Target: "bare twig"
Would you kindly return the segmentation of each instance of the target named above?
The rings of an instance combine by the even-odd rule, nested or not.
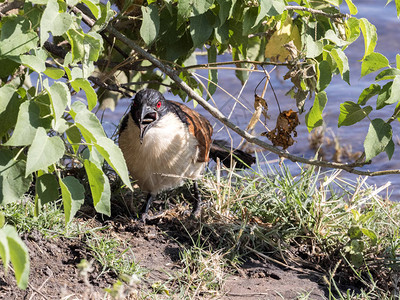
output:
[[[50,274],[46,279],[41,285],[38,289],[34,288],[30,283],[29,286],[33,291],[33,292],[29,299],[30,300],[34,299],[35,294],[37,293],[41,295],[44,299],[48,299],[47,298],[42,292],[41,294],[41,290],[45,285],[52,276],[53,278],[53,273],[51,269],[48,266],[47,269],[48,270]]]
[[[264,254],[248,246],[246,246],[244,247],[258,256],[264,259],[272,262],[279,265],[292,270],[296,271],[300,273],[309,274],[313,274],[319,276],[323,273],[321,273],[315,270],[309,270],[297,268],[294,267],[279,261]]]
[[[325,11],[299,6],[287,6],[286,5],[285,10],[291,11],[289,10],[297,10],[309,12],[313,14],[316,14],[324,16],[332,19],[343,18],[349,18],[352,16],[348,14],[338,13],[333,14],[324,12]]]
[[[108,90],[117,92],[122,94],[126,97],[131,97],[132,95],[126,93],[125,91],[121,90],[119,85],[115,84],[111,84],[103,81],[99,78],[93,76],[89,76],[88,79],[89,80],[100,87],[104,88]],[[135,91],[123,86],[122,86],[126,91],[134,93]]]

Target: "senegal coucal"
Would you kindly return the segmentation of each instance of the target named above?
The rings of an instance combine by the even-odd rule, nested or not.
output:
[[[232,155],[228,149],[221,143],[213,143],[211,137],[214,129],[206,118],[183,104],[170,100],[166,100],[160,92],[150,89],[138,91],[132,102],[130,111],[122,120],[119,132],[119,144],[124,156],[130,173],[137,182],[142,191],[147,192],[147,203],[142,212],[144,221],[152,201],[158,193],[181,185],[185,179],[199,179],[203,170],[210,157],[214,158],[219,157],[224,164],[229,166]],[[239,167],[248,166],[255,162],[255,157],[236,149],[233,154],[237,159]],[[194,209],[195,215],[200,211],[200,199],[196,182],[194,180],[194,192],[197,203]]]

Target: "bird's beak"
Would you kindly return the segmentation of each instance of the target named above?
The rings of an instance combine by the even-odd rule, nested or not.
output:
[[[139,125],[140,123],[140,141],[142,144],[145,135],[154,122],[158,119],[158,113],[152,108],[146,105],[144,105],[142,109],[140,120]]]

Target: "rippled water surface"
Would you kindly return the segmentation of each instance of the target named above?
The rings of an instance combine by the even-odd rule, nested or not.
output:
[[[324,111],[324,118],[328,131],[332,130],[334,135],[338,137],[341,145],[350,146],[354,152],[363,150],[363,143],[369,125],[367,120],[354,126],[337,128],[337,122],[339,114],[339,104],[350,100],[356,102],[362,90],[371,84],[376,74],[369,75],[360,79],[361,64],[357,61],[362,58],[364,51],[364,42],[361,36],[357,41],[345,51],[349,59],[351,80],[351,86],[341,80],[340,76],[335,76],[331,84],[326,90],[328,97],[328,104]],[[400,53],[400,22],[397,18],[394,2],[385,7],[385,1],[374,1],[354,1],[359,10],[357,18],[365,17],[377,27],[378,37],[378,44],[375,51],[385,55],[391,63],[395,62],[396,53]],[[388,161],[385,152],[373,160],[373,164],[363,168],[365,170],[400,169],[400,163],[399,158],[400,154],[399,135],[399,123],[395,121],[393,132],[396,149],[391,161]],[[291,88],[291,83],[281,80],[286,72],[286,68],[272,73],[272,82],[282,110],[294,108],[295,104],[293,100],[284,95]],[[315,154],[309,147],[308,134],[303,113],[300,117],[301,124],[298,128],[297,142],[288,150],[293,154],[310,158]],[[390,199],[396,201],[400,201],[400,176],[396,175],[383,176],[370,178],[366,182],[373,185],[381,186],[389,181],[393,184],[389,187]],[[129,104],[129,99],[122,99],[114,112],[108,110],[104,112],[105,129],[111,134],[119,120],[125,112]],[[219,74],[219,84],[231,94],[238,96],[241,89],[241,84],[236,78],[234,72],[229,70],[221,70]],[[254,99],[254,89],[264,75],[253,73],[239,98],[251,111]],[[214,96],[217,107],[228,116],[235,104],[234,100],[222,91],[217,91]],[[230,119],[245,129],[252,113],[237,104]],[[275,127],[274,123],[279,112],[275,101],[270,90],[266,95],[269,107],[269,113],[271,120],[267,121],[267,125],[270,129]],[[202,107],[198,106],[197,110],[209,118],[215,126],[215,138],[229,138],[225,129],[208,114]],[[379,117],[385,119],[389,118],[392,111],[383,109],[383,111],[373,111],[370,116],[374,118]],[[240,142],[240,138],[231,132],[235,146]],[[267,159],[273,161],[277,159],[276,155],[266,153]],[[342,172],[344,177],[355,180],[357,176]],[[197,62],[206,64],[206,57],[200,55]],[[259,134],[264,131],[263,126],[257,126],[255,134]],[[166,98],[178,100],[171,94],[166,94]],[[202,76],[208,76],[206,71],[198,71]],[[306,112],[312,103],[306,104]],[[376,106],[371,99],[369,105]],[[286,162],[290,166],[294,169],[294,164]]]

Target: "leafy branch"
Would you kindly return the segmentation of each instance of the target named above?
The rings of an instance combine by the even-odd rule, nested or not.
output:
[[[400,174],[400,170],[365,171],[355,169],[356,167],[360,167],[368,163],[367,162],[345,163],[339,163],[313,159],[308,159],[294,155],[279,149],[263,141],[243,130],[224,116],[220,111],[208,103],[205,99],[200,96],[188,85],[180,78],[176,71],[167,65],[164,64],[152,55],[139,46],[134,42],[115,29],[112,25],[108,25],[107,30],[109,32],[143,57],[151,62],[177,83],[179,87],[187,93],[189,97],[195,100],[214,117],[249,142],[257,145],[264,149],[295,162],[296,162],[323,167],[341,169],[358,175],[373,176],[378,176],[392,174]]]
[[[285,10],[290,11],[296,11],[296,10],[305,12],[309,12],[313,14],[324,16],[332,19],[349,18],[352,16],[348,14],[338,13],[327,13],[321,10],[306,7],[298,6],[287,6],[286,5]]]

